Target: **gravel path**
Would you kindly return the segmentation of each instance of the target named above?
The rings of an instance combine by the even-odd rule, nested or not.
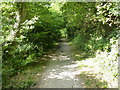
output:
[[[49,64],[46,68],[46,69],[43,73],[40,81],[37,86],[37,88],[82,88],[81,85],[80,81],[81,81],[79,77],[78,79],[79,71],[78,69],[77,71],[77,63],[73,60],[75,59],[71,57],[72,54],[71,49],[67,42],[65,41],[61,43],[60,44],[60,48],[54,53],[56,54],[51,55],[51,60]]]

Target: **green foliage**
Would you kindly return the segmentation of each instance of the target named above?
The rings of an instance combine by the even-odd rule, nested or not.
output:
[[[87,41],[88,39],[91,40],[93,38],[98,38],[100,37],[104,39],[110,39],[112,37],[116,37],[117,33],[115,33],[116,32],[118,32],[118,26],[117,28],[118,22],[118,13],[117,15],[118,9],[116,8],[118,4],[118,3],[87,3],[82,2],[72,3],[69,2],[65,3],[61,9],[63,13],[63,17],[65,18],[66,26],[68,32],[66,33],[68,33],[68,37],[73,39],[78,34],[82,34],[80,33],[84,34],[80,36],[86,35],[85,36]],[[112,33],[114,32],[114,35]]]
[[[62,38],[63,37],[67,37],[67,32],[66,28],[64,29],[62,29],[60,30]]]
[[[60,12],[55,11],[53,12],[50,8],[50,3],[45,3],[39,2],[41,3],[31,2],[19,2],[21,3],[15,2],[14,3],[8,2],[2,2],[0,7],[2,11],[2,16],[1,14],[2,22],[2,31],[4,35],[4,42],[2,43],[3,57],[3,62],[2,68],[3,68],[2,72],[3,78],[3,88],[6,85],[9,78],[17,74],[23,70],[24,70],[27,65],[31,63],[36,62],[38,57],[42,57],[46,52],[54,47],[54,43],[59,40],[59,39],[61,35],[59,30],[63,28],[64,22],[62,16],[58,14]],[[30,84],[33,82],[29,82],[25,84]],[[25,86],[20,86],[23,87]]]
[[[110,43],[110,39],[113,38],[117,39],[119,37],[118,32],[119,34],[118,21],[118,11],[117,7],[118,3],[108,2],[93,3],[89,2],[90,3],[80,2],[72,2],[60,3],[56,2],[52,3],[46,2],[1,2],[0,4],[2,25],[2,30],[3,36],[1,42],[2,42],[3,58],[3,67],[2,65],[3,71],[3,85],[6,85],[7,81],[10,77],[15,75],[23,70],[27,65],[31,63],[36,62],[38,57],[42,57],[45,53],[54,47],[54,43],[56,43],[61,37],[61,36],[65,37],[66,36],[71,40],[73,41],[74,48],[82,52],[88,56],[88,52],[90,56],[92,52],[92,54],[98,50],[104,51],[111,52],[113,43]],[[117,75],[115,72],[114,74],[115,78]],[[26,83],[31,85],[31,82]],[[107,59],[105,62],[108,63]],[[114,61],[116,59],[113,59],[113,63]],[[4,41],[3,39],[4,36]]]
[[[99,50],[103,51],[106,50],[109,52],[111,51],[110,45],[111,47],[110,40],[110,39],[114,37],[117,39],[119,35],[118,34],[118,9],[116,8],[118,4],[119,3],[111,3],[107,2],[103,3],[88,3],[80,2],[74,3],[66,2],[62,7],[61,9],[63,13],[64,20],[65,20],[68,37],[69,39],[73,40],[73,45],[76,50],[78,50],[88,52],[96,52],[94,51]]]
[[[95,56],[91,58],[91,56],[89,59],[88,55],[86,58],[81,58],[82,55],[83,57],[82,53],[79,53],[75,54],[75,56],[79,62],[80,66],[79,64],[79,69],[81,72],[80,77],[84,80],[82,81],[86,84],[86,88],[91,88],[95,87],[104,88],[117,88],[118,86],[118,77],[117,79],[118,75],[118,51],[117,44],[118,44],[117,40],[111,39],[110,42],[112,44],[110,48],[111,48],[111,51],[108,52],[107,50],[103,51],[97,50],[98,51],[94,54],[96,54]],[[87,54],[86,52],[85,55]]]
[[[80,60],[84,58],[88,58],[90,56],[96,56],[95,52],[98,51],[101,53],[101,52],[104,52],[103,55],[107,55],[102,57],[102,53],[101,56],[96,58],[95,61],[99,63],[102,62],[104,63],[100,64],[100,65],[104,71],[108,74],[109,73],[113,73],[114,71],[114,74],[111,74],[111,77],[113,81],[116,80],[116,76],[118,76],[117,67],[118,69],[117,62],[117,58],[116,54],[114,50],[116,50],[117,52],[117,46],[113,51],[113,46],[116,44],[111,43],[111,39],[117,40],[119,36],[118,17],[119,19],[118,11],[117,6],[118,8],[118,3],[110,2],[96,2],[92,3],[78,2],[66,2],[61,9],[63,13],[62,13],[66,24],[67,34],[68,34],[68,38],[73,41],[73,46],[76,51],[82,56],[78,57],[81,58]],[[91,81],[87,81],[86,84],[89,85]],[[108,69],[109,66],[109,71]]]
[[[84,35],[80,34],[78,35],[74,38],[73,42],[74,46],[73,44],[74,48],[76,48],[76,51],[78,49],[82,51],[84,51],[86,47],[84,43],[86,42],[85,37]]]

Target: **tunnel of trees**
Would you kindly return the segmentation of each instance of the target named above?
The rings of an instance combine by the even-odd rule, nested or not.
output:
[[[117,57],[118,57],[117,47],[113,50],[112,46],[117,45],[118,41],[117,42],[119,35],[119,25],[118,17],[119,19],[118,10],[118,3],[114,2],[1,2],[0,4],[1,14],[1,18],[2,28],[1,32],[2,34],[0,42],[2,46],[2,81],[3,87],[7,87],[8,81],[10,78],[16,75],[26,68],[27,65],[36,62],[40,61],[41,59],[48,51],[53,49],[55,45],[55,43],[59,42],[61,38],[66,38],[70,41],[72,42],[73,46],[74,49],[80,53],[85,53],[84,57],[88,57],[89,56],[91,57],[97,55],[94,53],[98,51],[102,52],[106,52],[110,54],[113,58],[109,60],[108,59],[104,59],[103,63],[107,63],[107,66],[103,66],[108,72],[112,72],[112,76],[117,79],[118,75],[117,71],[118,67],[117,63],[118,61]],[[111,68],[107,70],[107,67]],[[109,53],[112,52],[112,54]]]

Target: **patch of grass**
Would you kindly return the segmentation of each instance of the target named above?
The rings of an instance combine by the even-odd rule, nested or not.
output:
[[[40,61],[40,57],[38,61],[31,63],[30,63],[26,66],[24,70],[19,73],[18,74],[18,75],[11,77],[8,81],[7,79],[7,84],[2,86],[4,87],[2,88],[28,88],[32,87],[37,84],[38,81],[40,80],[41,74],[44,70],[49,61],[48,57],[47,56],[43,57]]]
[[[78,67],[81,72],[80,78],[82,76],[84,77],[82,77],[84,85],[87,88],[91,88],[89,87],[94,88],[96,87],[101,88],[118,88],[118,78],[117,80],[118,72],[118,58],[117,60],[118,55],[116,54],[118,54],[118,50],[116,45],[113,45],[115,46],[111,48],[111,52],[103,51],[97,50],[99,51],[94,52],[90,51],[88,52],[84,51],[84,52],[77,50],[73,50],[74,52],[73,57],[74,57],[76,61],[78,61],[79,66]],[[95,77],[90,77],[90,76],[94,76]],[[88,75],[91,74],[93,75]],[[86,78],[89,77],[91,78]],[[97,77],[97,81],[96,79]],[[84,72],[86,73],[83,73]]]
[[[82,80],[82,86],[85,88],[108,88],[108,84],[107,81],[104,80],[99,77],[96,77],[100,75],[97,75],[101,73],[97,73],[96,70],[97,70],[100,68],[96,66],[98,65],[94,62],[93,57],[95,56],[91,54],[93,53],[91,52],[92,53],[86,52],[87,53],[83,52],[74,51],[74,53],[73,57],[78,61],[79,65],[78,67],[81,72],[80,77]]]
[[[89,51],[88,52],[86,51],[82,52],[84,51],[81,51],[73,49],[74,52],[72,53],[74,53],[73,56],[77,61],[79,61],[84,60],[88,58],[92,58],[95,57],[95,52]]]
[[[6,87],[7,88],[28,88],[32,85],[35,85],[35,81],[33,79],[31,80],[24,80],[20,81],[16,80],[17,81],[12,81],[11,84]]]
[[[85,67],[88,67],[88,65],[81,64],[78,68],[81,69]]]
[[[70,41],[69,40],[68,45],[72,45],[74,43]]]
[[[95,77],[93,74],[85,73],[84,72],[80,74],[80,78],[82,78],[83,86],[86,88],[107,88],[108,87],[108,83],[106,81],[100,80],[102,79]]]
[[[92,81],[89,80],[85,81],[85,84],[88,86],[92,85],[91,84],[91,82]]]

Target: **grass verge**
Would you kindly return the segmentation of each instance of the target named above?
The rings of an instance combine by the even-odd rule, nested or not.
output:
[[[19,73],[15,76],[12,77],[8,80],[7,81],[6,85],[3,85],[3,89],[6,88],[31,88],[35,86],[40,79],[43,71],[45,70],[47,63],[48,65],[49,59],[48,55],[44,55],[42,58],[38,58],[38,61],[37,61],[33,63],[28,64],[23,71]]]
[[[81,75],[79,75],[82,80],[83,87],[86,88],[118,88],[118,51],[117,44],[113,44],[111,47],[111,51],[109,52],[105,51],[101,51],[99,50],[92,54],[92,53],[87,52],[81,53],[83,52],[75,51],[74,49],[74,53],[73,56],[76,60],[77,62],[78,60],[79,67],[78,67],[81,73],[79,74]]]

